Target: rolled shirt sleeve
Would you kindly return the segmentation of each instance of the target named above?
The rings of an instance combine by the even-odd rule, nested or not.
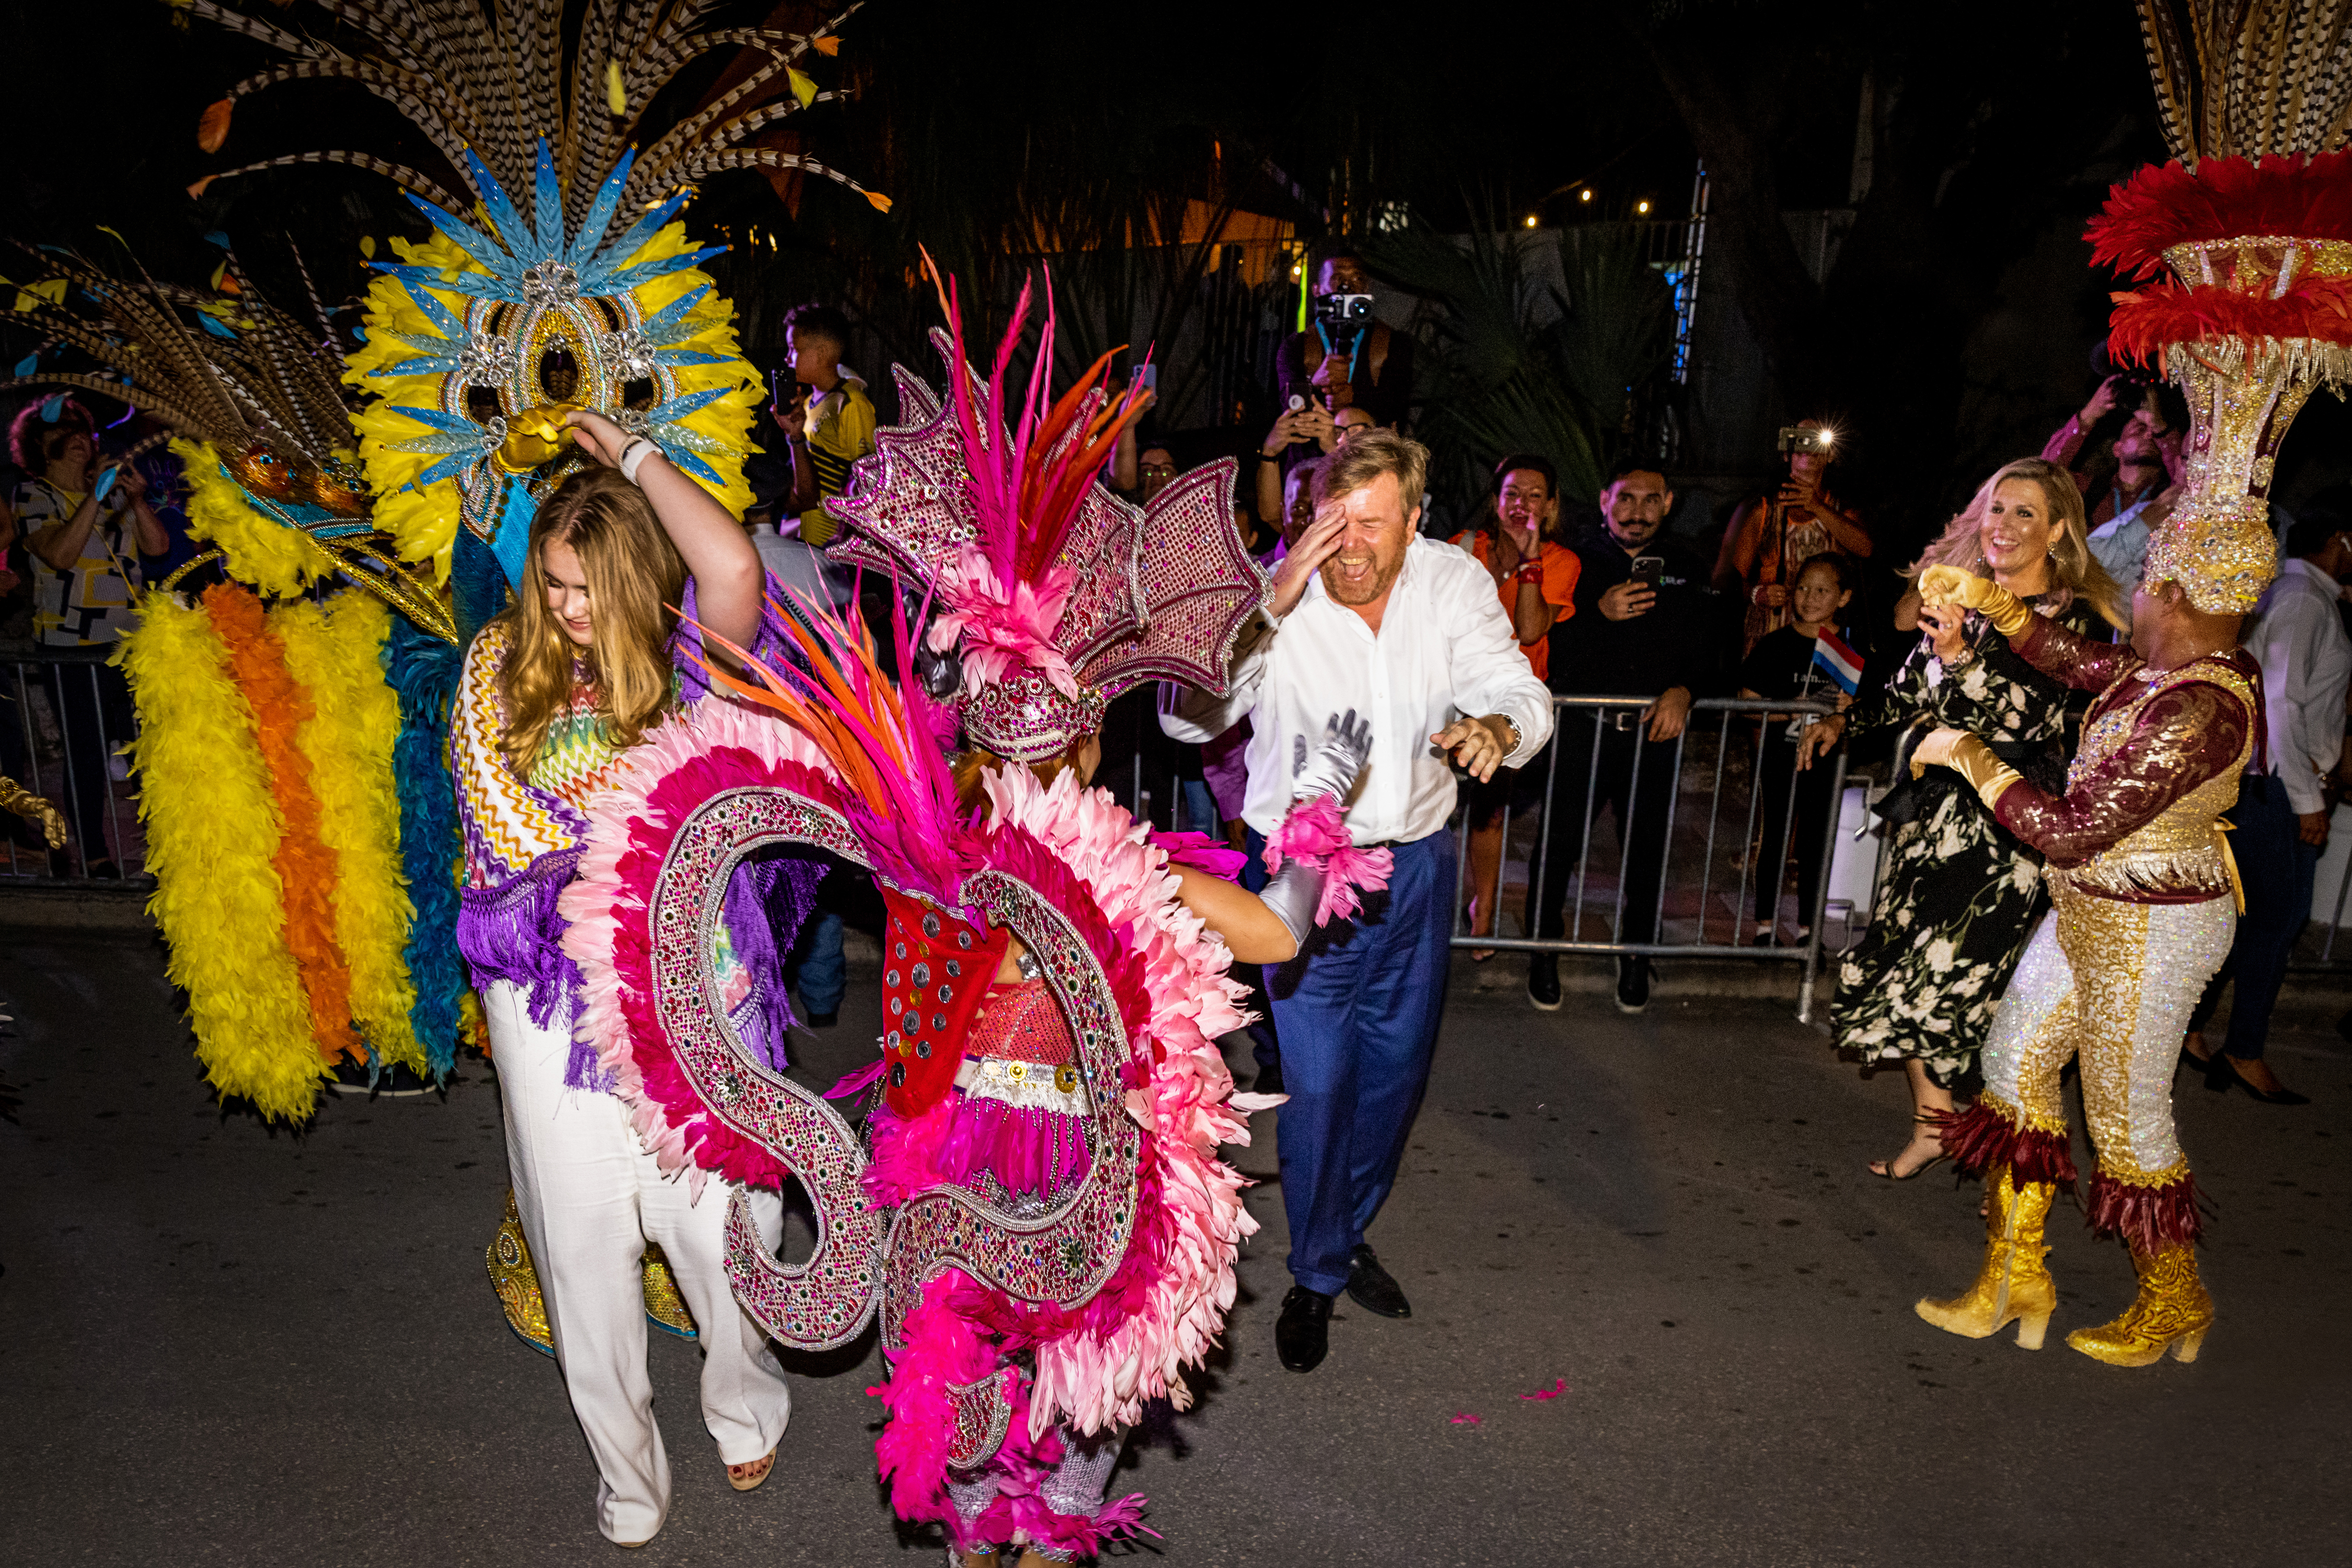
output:
[[[1519,745],[1505,758],[1502,766],[1519,766],[1549,740],[1553,723],[1549,689],[1535,677],[1483,568],[1471,574],[1449,572],[1436,597],[1447,646],[1452,649],[1454,703],[1467,717],[1503,716],[1511,721],[1518,731]]]

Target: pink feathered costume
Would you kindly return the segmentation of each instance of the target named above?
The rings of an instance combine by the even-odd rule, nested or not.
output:
[[[799,1267],[776,1259],[739,1201],[730,1226],[730,1275],[744,1308],[790,1345],[846,1344],[878,1312],[889,1370],[878,1458],[901,1517],[941,1523],[954,1550],[1017,1545],[1068,1561],[1139,1525],[1142,1498],[1103,1501],[1123,1429],[1154,1399],[1191,1404],[1181,1369],[1205,1355],[1233,1300],[1237,1244],[1255,1228],[1218,1145],[1248,1141],[1244,1115],[1270,1101],[1234,1094],[1216,1038],[1242,1025],[1227,948],[1181,902],[1173,854],[1196,866],[1238,859],[1202,843],[1171,845],[1066,770],[1047,785],[1029,768],[1095,731],[1108,699],[1149,678],[1221,689],[1233,640],[1265,590],[1225,510],[1229,465],[1181,479],[1139,512],[1093,482],[1128,405],[1101,413],[1100,366],[1050,409],[1034,384],[1013,432],[994,423],[1019,311],[987,384],[965,374],[960,340],[940,342],[958,383],[951,408],[899,372],[909,426],[885,431],[835,509],[846,530],[837,555],[931,585],[944,608],[932,646],[960,652],[966,684],[953,709],[933,705],[906,661],[888,681],[864,635],[803,605],[798,662],[746,666],[740,704],[707,703],[656,730],[598,802],[578,878],[563,901],[601,1058],[664,1164],[757,1185],[800,1179],[818,1213],[818,1247]],[[734,1037],[707,984],[704,941],[745,860],[815,848],[871,868],[887,903],[882,1060],[834,1092],[880,1083],[864,1141],[829,1103],[769,1069]],[[969,745],[990,753],[980,812],[962,809],[947,757],[959,720]],[[1322,888],[1324,906],[1384,880],[1379,857],[1346,862]],[[1331,801],[1300,811],[1293,857],[1330,859],[1314,827]]]

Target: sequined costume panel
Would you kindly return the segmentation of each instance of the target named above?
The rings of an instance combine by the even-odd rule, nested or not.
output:
[[[2087,620],[2074,624],[2038,616],[2021,636],[2009,642],[2012,651],[2040,671],[2073,689],[2105,692],[2117,679],[2144,663],[2131,646],[2095,639],[2084,634]]]
[[[2016,1126],[2063,1131],[2065,1114],[2060,1078],[2066,1062],[2079,1058],[2084,1108],[2103,1178],[2143,1188],[2184,1180],[2189,1171],[2177,1139],[2170,1100],[2173,1071],[2189,1014],[2229,950],[2235,928],[2234,907],[2224,898],[2187,904],[2126,903],[2053,885],[2053,911],[2040,925],[2013,978],[1984,1053],[1985,1098]]]
[[[1090,1107],[1076,1062],[1076,1047],[1062,1012],[1042,978],[992,985],[965,1036],[965,1056],[956,1075],[952,1118],[940,1155],[940,1173],[951,1182],[1019,1207],[1045,1203],[1072,1186],[1090,1166],[1085,1129]]]
[[[467,885],[478,888],[500,884],[528,869],[540,857],[577,847],[586,824],[564,801],[530,786],[509,767],[500,744],[506,729],[500,676],[508,647],[508,627],[495,622],[482,629],[467,649],[453,709],[449,746],[465,839]]]
[[[2022,780],[2000,795],[1996,814],[2004,826],[2048,855],[2056,879],[2099,897],[2135,902],[2189,902],[2228,896],[2232,890],[2218,819],[2235,804],[2239,778],[2252,754],[2259,699],[2252,676],[2232,657],[2204,658],[2153,675],[2133,667],[2095,703],[2064,794],[2054,798]]]

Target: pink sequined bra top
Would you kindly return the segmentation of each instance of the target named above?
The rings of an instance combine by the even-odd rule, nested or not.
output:
[[[1084,1116],[1088,1106],[1076,1061],[1076,1046],[1061,1010],[1042,978],[994,984],[971,1023],[965,1042],[965,1057],[954,1081],[971,1097],[1000,1100],[1018,1108]]]

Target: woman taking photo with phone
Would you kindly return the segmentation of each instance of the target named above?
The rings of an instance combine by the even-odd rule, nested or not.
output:
[[[1847,734],[1894,739],[1895,788],[1876,809],[1893,826],[1891,851],[1867,934],[1840,967],[1832,1019],[1838,1047],[1871,1066],[1901,1061],[1909,1084],[1913,1118],[1909,1140],[1893,1157],[1871,1162],[1873,1174],[1907,1181],[1945,1158],[1937,1123],[1953,1110],[1953,1087],[1972,1077],[1997,1002],[2042,905],[2039,856],[1996,822],[1973,792],[1937,771],[1911,779],[1909,752],[1931,730],[1952,726],[1988,737],[2002,758],[2042,788],[2062,791],[2072,740],[2066,689],[2015,655],[1982,616],[1947,606],[1919,612],[1919,641],[1879,693],[1806,731],[1798,746],[1801,768],[1826,754]],[[2053,463],[2029,458],[2001,467],[1907,574],[1951,564],[1990,578],[2040,613],[2082,633],[2099,620],[2124,625],[2123,595],[2089,551],[2081,496],[2070,474]]]

